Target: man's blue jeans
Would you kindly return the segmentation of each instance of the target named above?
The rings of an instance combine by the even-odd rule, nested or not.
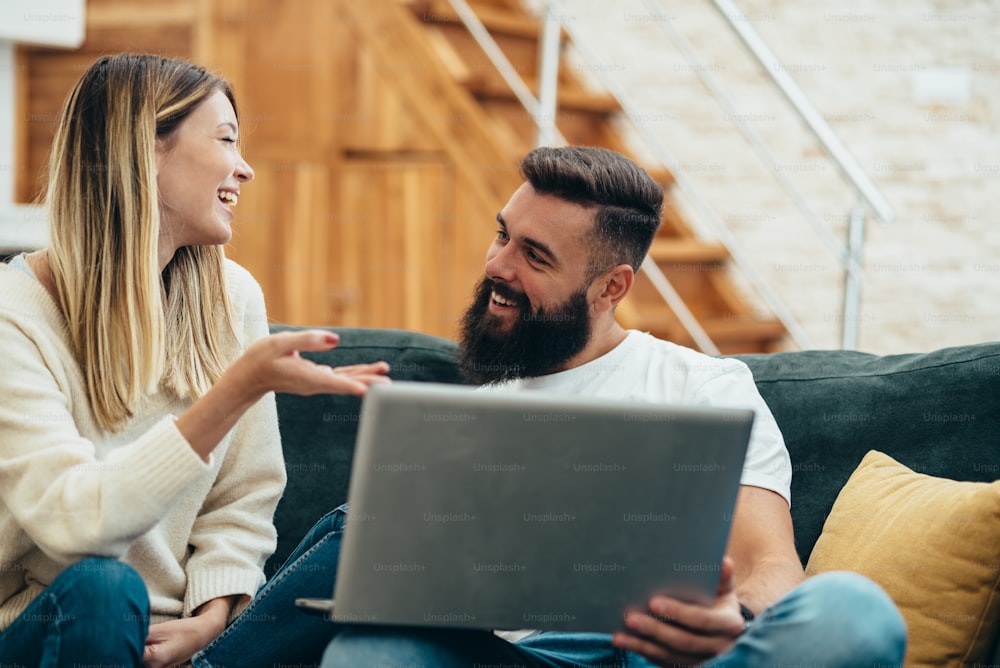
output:
[[[295,609],[294,598],[331,596],[346,516],[343,506],[321,519],[270,581],[260,590],[252,603],[223,634],[192,660],[194,667],[310,665],[323,658],[323,667],[400,666],[410,668],[471,668],[491,666],[535,668],[649,668],[643,658],[613,649],[606,634],[544,633],[513,645],[487,631],[354,626],[343,626]],[[905,625],[888,596],[871,581],[851,573],[833,573],[810,578],[754,621],[730,652],[705,665],[711,668],[798,666],[820,665],[830,668],[902,664],[906,641]]]
[[[894,604],[881,588],[858,574],[838,572],[811,577],[750,623],[732,650],[703,665],[707,668],[774,668],[778,666],[822,666],[826,668],[866,668],[902,665],[906,644],[906,627]],[[355,668],[361,666],[396,666],[418,668],[648,668],[651,664],[641,657],[612,648],[608,634],[546,632],[512,644],[487,631],[363,626],[339,627],[324,654],[322,668]]]
[[[226,630],[203,650],[193,657],[191,662],[195,668],[305,666],[318,664],[325,648],[341,626],[328,621],[323,615],[305,612],[295,606],[296,598],[327,598],[332,597],[342,534],[346,517],[343,508],[339,508],[320,519],[278,570],[258,592],[248,607],[228,626]]]
[[[826,668],[901,666],[906,646],[906,631],[903,621],[885,593],[867,579],[852,573],[830,573],[810,578],[751,623],[732,650],[705,664],[706,668],[774,668],[778,666],[822,666]],[[353,627],[337,633],[324,655],[323,668],[367,666],[405,666],[415,668],[469,668],[492,666],[512,668],[648,668],[651,664],[639,656],[617,650],[610,645],[610,635],[546,632],[512,644],[483,631],[380,627]]]

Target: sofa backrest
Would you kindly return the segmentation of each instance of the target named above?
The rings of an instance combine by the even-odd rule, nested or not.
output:
[[[739,356],[753,371],[759,390],[770,407],[786,439],[793,465],[792,510],[798,553],[805,564],[839,491],[868,449],[881,450],[918,472],[962,480],[991,481],[1000,476],[1000,344],[984,344],[939,350],[931,353],[883,356],[847,351],[811,351]],[[269,575],[321,515],[345,501],[356,432],[360,399],[333,395],[302,397],[281,394],[276,398],[290,484],[274,518],[279,530],[279,548],[267,567]],[[336,328],[342,340],[334,350],[307,356],[334,367],[383,359],[393,366],[390,376],[394,379],[462,383],[455,358],[456,344],[446,339],[401,330]]]
[[[805,564],[840,489],[868,450],[880,450],[917,472],[959,480],[990,481],[1000,478],[1000,343],[989,343],[936,350],[932,352],[883,356],[851,351],[809,351],[739,356],[752,370],[758,389],[774,414],[793,460],[792,509],[798,553]]]

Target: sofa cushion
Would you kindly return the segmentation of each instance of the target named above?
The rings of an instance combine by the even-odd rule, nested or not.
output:
[[[361,402],[359,397],[337,395],[301,396],[279,393],[276,397],[280,429],[289,481],[283,498],[276,511],[275,523],[279,530],[277,550],[264,569],[268,575],[274,572],[318,519],[345,501]],[[448,340],[419,333],[388,329],[334,328],[341,338],[337,348],[321,353],[302,353],[306,357],[323,364],[339,366],[384,360],[392,366],[389,375],[392,379],[460,383],[462,379],[457,367],[454,343]],[[302,329],[298,327],[272,326],[271,331]]]
[[[989,483],[959,482],[913,472],[882,452],[870,451],[841,491],[811,555],[806,571],[807,576],[833,570],[848,570],[865,575],[881,585],[898,605],[910,631],[906,665],[931,666],[960,666],[985,663],[989,658],[1000,619],[1000,551],[1000,481]]]
[[[838,493],[867,451],[876,447],[917,472],[959,480],[990,482],[1000,477],[1000,399],[1000,344],[990,343],[943,349],[934,352],[884,356],[848,351],[808,351],[738,356],[749,365],[761,394],[770,407],[784,435],[792,459],[792,508],[797,550],[805,564]]]

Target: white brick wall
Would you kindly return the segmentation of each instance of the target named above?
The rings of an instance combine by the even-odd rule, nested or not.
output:
[[[819,2],[814,0],[740,0],[738,4],[777,56],[789,72],[894,206],[897,217],[891,224],[869,223],[864,261],[865,275],[858,348],[877,353],[909,352],[1000,339],[1000,97],[1000,3],[912,0]],[[600,0],[564,0],[561,10],[597,57],[590,70],[610,75],[629,91],[651,130],[664,140],[765,276],[807,330],[812,347],[839,347],[842,273],[835,255],[797,212],[695,76],[695,68],[681,57],[660,29],[664,21],[675,27],[702,52],[706,69],[726,83],[738,114],[774,147],[777,169],[800,185],[822,221],[842,241],[846,215],[855,200],[818,147],[706,0],[672,0],[658,13],[641,0],[616,1],[613,9]],[[940,103],[930,102],[920,87],[938,68],[947,68]]]

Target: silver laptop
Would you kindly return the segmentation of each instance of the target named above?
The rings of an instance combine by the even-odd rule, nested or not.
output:
[[[336,622],[508,629],[524,628],[608,632],[621,629],[626,609],[645,609],[649,596],[661,592],[688,601],[709,602],[714,598],[753,417],[752,411],[668,406],[524,392],[493,392],[455,385],[399,382],[373,386],[363,402],[349,492],[350,509],[343,539],[331,615]]]

